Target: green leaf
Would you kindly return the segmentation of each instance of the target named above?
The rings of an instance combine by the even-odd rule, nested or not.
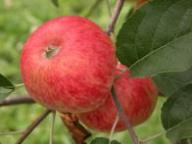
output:
[[[59,7],[59,3],[58,0],[51,0],[51,2],[52,2],[54,6]]]
[[[7,96],[12,92],[15,90],[13,89],[15,89],[13,84],[6,78],[1,74],[0,75],[0,100],[5,98]]]
[[[122,27],[117,37],[117,56],[121,62],[129,67],[133,75],[142,76],[146,75],[150,75],[154,76],[160,73],[173,72],[179,72],[184,71],[190,68],[192,64],[192,0],[155,0],[150,2],[137,11],[128,19],[126,21]]]
[[[92,144],[109,144],[109,139],[102,137],[98,137],[94,139],[91,143]],[[110,144],[121,144],[121,143],[115,140],[112,140]]]
[[[170,140],[174,142],[184,139],[188,138],[192,138],[192,117],[188,119],[183,121],[167,131],[167,136]]]
[[[154,79],[157,86],[160,92],[165,96],[169,96],[173,95],[176,91],[185,86],[191,83],[192,83],[192,68],[189,69],[189,70],[182,72],[168,73],[160,74],[154,77],[153,79]]]
[[[180,140],[184,138],[188,138],[192,137],[192,84],[190,84],[182,88],[176,92],[170,97],[168,99],[163,106],[161,115],[162,123],[165,129],[168,130],[167,136],[172,140],[177,141],[175,140]]]

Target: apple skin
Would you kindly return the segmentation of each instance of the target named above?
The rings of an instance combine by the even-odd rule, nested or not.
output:
[[[69,112],[74,113],[87,112],[92,110],[103,104],[108,97],[108,93],[111,88],[114,78],[116,63],[115,49],[110,39],[104,31],[98,26],[92,22],[82,17],[76,16],[63,16],[50,20],[38,28],[28,39],[23,48],[21,58],[21,72],[23,81],[28,92],[35,100],[48,108],[63,112]],[[48,51],[53,50],[51,56],[48,56]]]
[[[157,93],[158,95],[157,89],[155,85],[150,77],[138,78],[134,78],[130,77],[129,71],[127,71],[121,75],[120,78],[115,81],[114,86],[118,99],[122,106],[124,110],[125,114],[128,118],[133,127],[142,123],[148,119],[152,113],[156,104],[157,98]],[[81,122],[86,126],[97,131],[108,132],[110,131],[116,118],[117,114],[117,109],[115,105],[112,97],[110,93],[110,96],[104,104],[104,105],[93,111],[86,113],[79,114],[78,116]],[[121,131],[126,130],[126,126],[124,125],[124,121],[120,118],[117,124],[115,131]],[[115,73],[120,73],[119,70]]]

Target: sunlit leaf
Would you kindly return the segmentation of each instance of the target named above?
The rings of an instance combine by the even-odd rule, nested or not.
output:
[[[7,96],[12,92],[15,90],[13,89],[15,89],[13,84],[6,78],[1,74],[0,75],[0,100],[5,98]]]

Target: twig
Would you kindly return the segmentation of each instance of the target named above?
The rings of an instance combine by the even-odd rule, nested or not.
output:
[[[20,138],[17,140],[16,144],[22,144],[22,143],[30,134],[43,120],[47,117],[50,112],[51,114],[51,110],[47,110],[42,114],[30,124],[22,134]]]
[[[129,119],[128,118],[125,114],[124,110],[117,97],[114,87],[112,87],[112,96],[115,104],[118,110],[118,113],[120,117],[124,122],[127,128],[130,135],[131,139],[133,143],[134,144],[140,144],[139,140],[131,124],[130,123]]]
[[[132,126],[129,121],[128,117],[125,114],[123,108],[118,99],[115,91],[114,87],[112,87],[112,96],[116,106],[118,110],[119,117],[123,119],[125,124],[127,128],[133,143],[134,144],[138,144],[140,143],[138,138]],[[109,25],[108,24],[107,33],[108,35],[112,35],[110,34],[113,33],[115,26],[116,23],[119,16],[124,3],[124,0],[117,0],[114,10],[112,14],[111,21]]]
[[[114,122],[110,132],[109,140],[109,144],[111,144],[113,136],[114,133],[117,125],[119,121],[119,115],[117,114]]]
[[[50,135],[49,144],[53,144],[55,142],[53,141],[54,129],[55,123],[56,111],[53,111],[51,119],[50,133]]]
[[[0,102],[0,107],[13,105],[24,104],[28,104],[35,103],[35,101],[31,98],[27,96],[21,96],[23,97],[18,96],[16,97],[9,97],[1,101]]]
[[[167,132],[162,132],[158,133],[150,137],[143,140],[142,141],[142,142],[140,143],[145,144],[157,138],[158,138],[166,133]]]
[[[68,113],[66,114],[62,114],[61,117],[64,123],[71,133],[73,138],[74,139],[76,144],[84,144],[84,140],[90,136],[92,134],[90,133],[80,124],[78,119],[76,115]]]
[[[16,87],[14,88],[17,88],[24,87],[24,83],[20,83],[18,84],[13,85]]]
[[[120,14],[122,8],[125,0],[117,0],[115,7],[112,14],[111,21],[107,28],[107,34],[110,35],[114,30],[114,28],[116,24],[118,18]]]

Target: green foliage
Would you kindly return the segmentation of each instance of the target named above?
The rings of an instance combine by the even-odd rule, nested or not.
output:
[[[191,82],[192,78],[191,64],[192,58],[192,36],[191,32],[192,22],[192,1],[188,0],[154,0],[137,11],[127,19],[121,28],[117,38],[117,54],[121,62],[129,67],[134,75],[140,76],[147,75],[153,75],[160,91],[164,95],[169,97],[163,106],[162,111],[162,122],[168,137],[171,141],[185,144],[188,138],[192,137],[191,129],[192,121],[192,86]],[[0,74],[0,100],[9,94],[14,88],[9,79],[15,83],[21,82],[19,66],[19,59],[22,46],[28,35],[38,27],[43,22],[55,17],[63,15],[80,15],[84,14],[94,1],[81,0],[81,3],[76,0],[34,0],[32,1],[21,0],[17,1],[12,1],[13,5],[9,8],[5,7],[3,1],[0,1],[0,46],[0,71],[3,75]],[[38,116],[43,111],[40,106],[34,105],[32,106],[25,106],[6,108],[1,108],[0,131],[12,131],[26,128],[32,120]],[[161,106],[165,100],[160,99],[157,107],[151,119],[144,124],[136,128],[138,135],[142,138],[148,137],[162,130],[159,117]],[[27,144],[40,143],[48,143],[50,121],[46,119],[39,128],[34,131],[26,141]],[[109,19],[107,7],[103,2],[95,9],[90,18],[104,28],[109,23]],[[61,126],[63,124],[57,116],[54,138],[56,143],[63,143],[70,144],[74,143],[69,133],[66,128]],[[105,143],[109,142],[107,134],[93,132],[92,137],[87,142],[93,144]],[[112,141],[112,144],[125,143],[131,143],[127,133],[128,132],[116,133],[113,138],[119,141]],[[8,135],[0,136],[0,143],[7,143],[14,144],[19,135]],[[118,30],[130,6],[126,5],[122,12],[121,19],[117,28]],[[165,136],[154,140],[154,144],[164,144],[168,142]],[[115,104],[119,105],[117,100]],[[3,77],[4,74],[8,79]],[[8,90],[6,94],[4,90]],[[18,94],[17,90],[14,94]],[[20,93],[24,94],[24,90]]]
[[[6,78],[2,75],[0,73],[0,100],[4,99],[4,98],[13,92],[15,88],[13,84]]]
[[[128,66],[134,76],[142,76],[149,75],[154,76],[154,79],[162,95],[169,97],[162,109],[162,122],[164,127],[167,131],[167,135],[172,141],[177,142],[184,139],[192,137],[191,133],[192,129],[188,128],[192,125],[191,116],[192,118],[192,85],[191,83],[192,79],[191,70],[192,62],[192,35],[191,31],[192,23],[192,1],[184,0],[155,0],[150,2],[134,13],[130,16],[128,18],[123,25],[117,37],[117,54],[120,62]]]
[[[180,140],[186,139],[188,138],[192,138],[192,126],[191,128],[192,122],[192,117],[190,118],[185,120],[180,123],[167,131],[167,136],[172,140],[170,141],[176,142]]]
[[[187,86],[187,85],[192,83],[192,68],[191,68],[188,70],[183,72],[179,72],[169,73],[160,74],[154,77],[154,79],[157,85],[160,92],[165,96],[169,96],[173,95],[176,91],[185,86]]]
[[[182,88],[173,94],[172,96],[168,98],[167,102],[163,105],[162,112],[162,121],[164,128],[168,130],[168,137],[175,141],[178,140],[180,140],[184,138],[188,138],[192,137],[192,128],[191,130],[192,122],[192,95],[192,84],[191,84]]]
[[[191,67],[192,55],[191,44],[192,46],[192,35],[191,31],[192,21],[192,1],[184,0],[155,0],[150,2],[137,11],[129,18],[126,21],[122,27],[117,37],[117,54],[121,62],[129,67],[133,75],[141,76],[148,75],[156,75],[160,73],[171,72],[177,72],[186,70]]]

